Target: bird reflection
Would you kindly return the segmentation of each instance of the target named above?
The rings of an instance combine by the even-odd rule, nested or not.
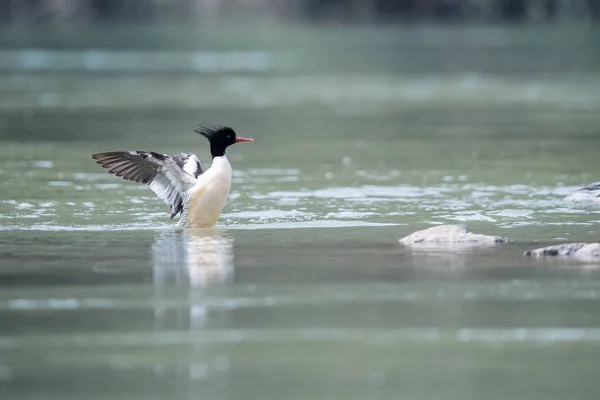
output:
[[[233,238],[219,231],[211,229],[188,229],[181,231],[162,232],[156,240],[153,246],[154,278],[155,285],[188,285],[194,287],[204,287],[213,283],[226,282],[233,278],[234,271]]]
[[[234,239],[225,233],[214,229],[186,229],[181,230],[162,232],[157,236],[152,247],[154,293],[155,297],[154,308],[154,313],[156,328],[181,329],[189,329],[200,328],[205,324],[208,312],[205,295],[203,289],[209,286],[234,280]]]

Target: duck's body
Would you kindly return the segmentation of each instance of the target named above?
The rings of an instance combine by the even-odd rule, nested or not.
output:
[[[94,154],[92,158],[106,168],[111,168],[108,172],[127,180],[148,184],[158,197],[171,206],[171,218],[181,214],[178,226],[205,228],[215,225],[227,200],[231,188],[232,168],[225,154],[225,148],[234,143],[253,140],[239,137],[229,127],[211,127],[201,126],[196,132],[208,138],[211,145],[212,165],[204,172],[198,159],[194,154],[186,153],[171,156],[147,151],[125,151]]]
[[[179,222],[179,226],[199,227],[209,227],[215,225],[220,215],[225,204],[230,191],[232,175],[232,168],[226,156],[214,158],[211,166],[204,174],[200,175],[195,185],[190,190],[186,192],[182,214]]]

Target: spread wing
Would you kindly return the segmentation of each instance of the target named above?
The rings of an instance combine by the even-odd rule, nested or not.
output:
[[[129,181],[148,184],[158,197],[171,207],[171,219],[183,209],[182,193],[194,186],[197,177],[203,172],[198,160],[195,155],[186,153],[171,157],[172,156],[146,151],[120,151],[95,154],[91,157],[105,168],[109,169],[108,172]]]

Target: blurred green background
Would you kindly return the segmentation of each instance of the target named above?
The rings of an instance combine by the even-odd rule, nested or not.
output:
[[[568,203],[563,197],[600,178],[600,36],[597,1],[440,0],[316,1],[116,1],[1,1],[0,7],[0,399],[461,399],[598,399],[597,373],[600,357],[599,278],[597,261],[526,259],[523,250],[568,241],[598,241],[598,206]],[[116,150],[150,150],[167,153],[195,152],[206,167],[210,166],[208,142],[191,131],[199,122],[225,124],[256,141],[227,149],[235,173],[230,198],[215,230],[174,229],[168,209],[146,186],[125,182],[107,173],[90,159],[92,153]],[[465,223],[472,231],[509,237],[512,243],[498,247],[443,249],[404,247],[396,239],[431,225]]]

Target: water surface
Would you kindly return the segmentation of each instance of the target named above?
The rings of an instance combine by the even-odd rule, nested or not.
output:
[[[354,38],[352,52],[340,30],[289,28],[276,35],[242,32],[237,42],[227,35],[219,42],[176,30],[138,31],[164,41],[124,40],[108,46],[96,31],[56,43],[56,36],[13,31],[0,57],[0,287],[0,394],[11,399],[335,398],[498,399],[596,399],[600,395],[596,379],[600,346],[598,263],[524,258],[525,249],[565,241],[597,241],[600,208],[562,200],[582,185],[599,180],[600,82],[593,30],[556,31],[501,28],[359,29],[344,32]],[[218,226],[211,230],[177,229],[168,218],[168,208],[148,188],[112,177],[90,159],[92,153],[114,150],[195,151],[205,166],[210,164],[206,142],[191,131],[198,122],[226,123],[256,141],[227,150],[235,171],[231,195]],[[472,231],[509,237],[511,244],[455,251],[403,247],[396,239],[420,229],[447,223],[466,223]]]

